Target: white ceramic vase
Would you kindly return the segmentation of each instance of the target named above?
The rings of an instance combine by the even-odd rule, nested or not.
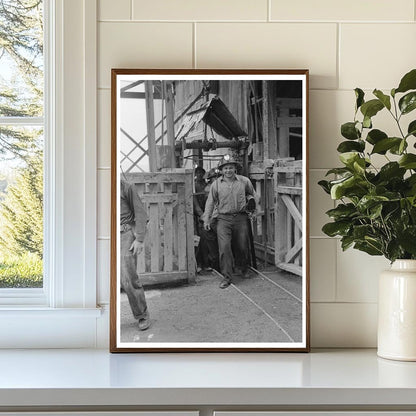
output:
[[[416,260],[396,260],[391,266],[391,268],[381,273],[379,281],[378,322],[378,356],[388,359],[406,361],[416,361]]]

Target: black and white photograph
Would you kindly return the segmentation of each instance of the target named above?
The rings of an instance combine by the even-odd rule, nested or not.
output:
[[[308,169],[308,70],[166,70],[112,69],[112,120],[111,293],[110,352],[217,351],[309,351]]]

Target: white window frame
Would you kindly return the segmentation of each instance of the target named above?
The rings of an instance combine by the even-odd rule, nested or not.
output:
[[[45,68],[50,69],[45,72],[45,110],[45,136],[55,140],[45,140],[45,203],[44,208],[45,224],[44,289],[10,289],[0,294],[0,347],[32,348],[37,347],[95,347],[97,343],[97,322],[100,312],[96,305],[96,99],[96,48],[97,0],[44,0],[46,22],[45,27]]]

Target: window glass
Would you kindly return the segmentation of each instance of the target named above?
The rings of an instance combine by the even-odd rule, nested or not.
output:
[[[43,286],[43,184],[44,108],[43,2],[38,0],[0,0],[0,181],[0,288],[38,288]]]

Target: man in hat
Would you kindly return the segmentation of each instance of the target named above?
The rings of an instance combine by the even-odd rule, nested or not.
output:
[[[200,247],[205,253],[206,265],[205,270],[216,269],[214,270],[220,271],[219,262],[219,257],[217,235],[216,231],[217,223],[217,214],[215,210],[211,216],[210,229],[206,229],[203,225],[201,229],[201,234]],[[205,189],[205,195],[207,199],[212,184],[218,176],[218,169],[212,167],[204,176],[204,178],[207,182]],[[203,221],[203,214],[200,219]]]
[[[138,330],[145,330],[149,328],[150,324],[149,315],[144,290],[137,273],[137,256],[141,253],[144,248],[144,240],[146,231],[147,219],[147,213],[134,185],[122,179],[120,185],[120,270],[121,286],[127,295],[131,310],[135,319],[138,321]]]
[[[205,208],[204,217],[204,228],[208,231],[211,227],[210,223],[215,208],[217,215],[217,235],[219,250],[219,256],[221,273],[224,277],[220,284],[220,288],[224,289],[230,285],[232,281],[232,276],[236,262],[240,264],[242,275],[246,276],[248,269],[248,262],[250,258],[249,245],[249,231],[248,212],[255,211],[255,192],[250,180],[246,177],[241,175],[237,175],[237,168],[239,164],[236,160],[226,155],[218,165],[221,175],[211,186]]]
[[[195,255],[197,266],[197,272],[199,273],[201,270],[206,268],[207,266],[206,250],[204,246],[203,235],[203,228],[202,217],[204,210],[207,197],[205,191],[206,183],[205,179],[205,175],[206,171],[201,166],[197,166],[194,171],[195,175],[194,182],[195,192],[193,198],[194,226],[194,232],[199,238],[199,242],[195,249]]]

